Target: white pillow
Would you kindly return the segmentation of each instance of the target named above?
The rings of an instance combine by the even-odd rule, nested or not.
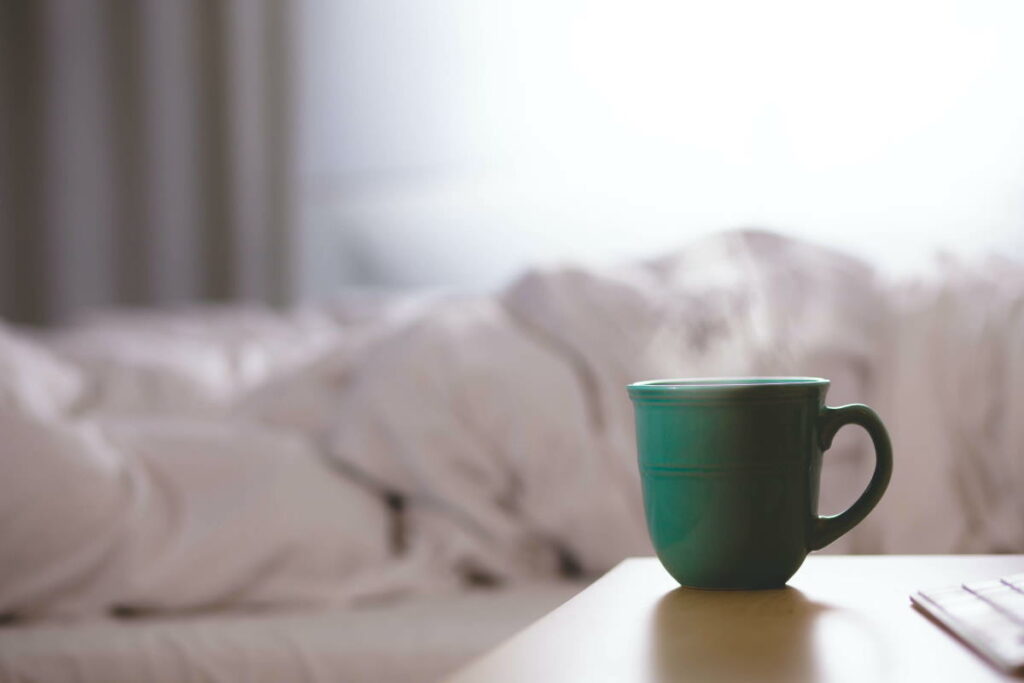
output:
[[[230,605],[289,605],[345,601],[353,597],[352,581],[361,573],[384,562],[390,554],[389,517],[384,501],[329,468],[302,439],[244,422],[134,421],[108,427],[110,439],[133,457],[139,475],[134,512],[124,555],[128,579],[116,598],[117,604],[136,608],[175,609]]]
[[[84,382],[82,376],[75,367],[61,360],[38,344],[0,322],[0,409],[16,410],[23,413],[42,416],[56,415],[69,411],[82,395]]]
[[[103,583],[121,577],[104,576],[109,560],[123,537],[126,519],[131,509],[131,484],[123,457],[103,439],[96,427],[66,425],[55,421],[0,410],[0,556],[0,614],[56,611],[67,612],[90,611],[104,601]]]
[[[389,519],[383,501],[329,469],[300,439],[247,424],[196,420],[66,424],[0,411],[0,557],[0,613],[32,616],[96,614],[114,608],[171,610],[230,606],[283,605],[347,601],[361,591],[366,577],[389,557]]]
[[[50,336],[49,342],[54,349],[77,365],[90,381],[90,393],[80,409],[90,415],[120,416],[139,415],[222,415],[243,392],[293,366],[301,364],[334,342],[341,330],[328,317],[311,312],[284,316],[270,312],[241,308],[237,309],[205,309],[158,313],[128,312],[96,314],[83,323]]]

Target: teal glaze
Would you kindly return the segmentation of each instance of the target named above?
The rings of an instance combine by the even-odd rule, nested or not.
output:
[[[635,408],[638,455],[648,529],[657,555],[670,574],[684,586],[714,589],[781,588],[798,569],[809,552],[828,545],[859,523],[877,505],[889,482],[892,466],[891,446],[883,423],[869,407],[857,404],[833,408],[824,406],[829,380],[803,377],[771,378],[665,379],[632,384],[627,388]],[[817,511],[822,452],[828,449],[837,430],[845,424],[858,424],[869,432],[877,456],[874,473],[865,491],[849,509],[838,515],[819,518]]]

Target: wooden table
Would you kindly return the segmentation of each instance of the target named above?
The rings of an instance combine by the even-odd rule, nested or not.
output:
[[[653,558],[626,560],[583,592],[502,645],[455,674],[451,680],[458,683],[644,681],[968,681],[1023,680],[1003,675],[910,605],[908,595],[916,589],[949,585],[1024,571],[1024,555],[1005,556],[811,556],[785,589],[768,591],[702,591],[680,588]]]

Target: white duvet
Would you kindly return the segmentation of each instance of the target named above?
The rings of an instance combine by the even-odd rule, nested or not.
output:
[[[821,375],[833,379],[829,403],[865,401],[878,409],[893,435],[896,464],[892,485],[878,511],[833,548],[861,552],[1024,551],[1024,343],[1024,273],[1014,265],[943,269],[941,277],[913,284],[880,282],[867,265],[845,255],[763,232],[729,233],[652,261],[605,269],[565,267],[531,271],[494,296],[340,303],[288,314],[243,310],[105,316],[42,338],[0,327],[0,613],[33,615],[343,602],[476,580],[527,580],[566,571],[600,572],[627,555],[650,553],[642,515],[627,382],[658,377],[759,374]],[[837,510],[852,500],[871,472],[865,441],[843,434],[826,458],[822,505]]]

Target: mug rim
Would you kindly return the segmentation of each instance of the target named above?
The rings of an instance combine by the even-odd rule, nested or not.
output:
[[[745,377],[698,377],[648,380],[636,382],[626,385],[630,398],[665,398],[704,397],[715,394],[728,395],[741,391],[745,395],[759,395],[797,392],[801,394],[809,391],[815,393],[829,386],[830,381],[824,378],[805,376],[749,376]]]

